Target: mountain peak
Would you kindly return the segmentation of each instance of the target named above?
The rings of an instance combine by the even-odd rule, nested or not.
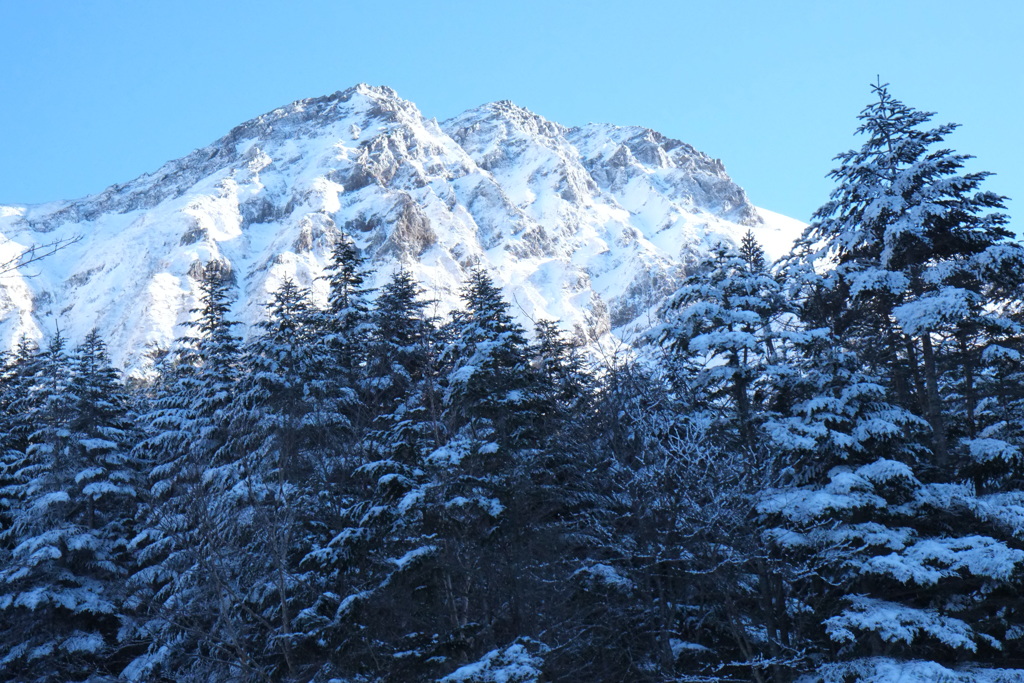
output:
[[[223,140],[232,143],[247,137],[266,137],[288,135],[308,135],[316,133],[334,122],[360,114],[393,120],[403,114],[418,117],[419,113],[415,105],[399,96],[396,91],[386,86],[374,86],[361,83],[347,89],[316,98],[301,99],[250,120],[235,127]]]
[[[487,129],[505,131],[505,135],[517,135],[554,137],[563,135],[569,129],[561,125],[550,121],[528,109],[509,100],[501,100],[478,106],[446,121],[441,126],[458,140],[460,131]]]
[[[398,93],[393,89],[385,85],[375,86],[365,83],[359,83],[346,90],[335,93],[343,95],[349,92],[354,92],[382,98],[393,99],[400,99]]]

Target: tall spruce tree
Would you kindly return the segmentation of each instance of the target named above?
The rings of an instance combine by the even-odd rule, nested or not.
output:
[[[94,331],[69,359],[58,334],[40,359],[37,375],[22,405],[21,419],[33,426],[18,476],[23,490],[15,496],[9,546],[0,570],[0,650],[0,671],[10,680],[59,681],[113,680],[125,663],[118,640],[124,621],[125,597],[122,590],[130,565],[126,553],[135,504],[134,476],[126,457],[131,445],[126,399],[113,369],[108,366],[104,346]]]
[[[225,580],[235,587],[231,626],[236,642],[246,642],[250,679],[307,680],[325,658],[311,644],[314,629],[302,621],[302,611],[317,601],[324,592],[335,590],[328,577],[301,563],[308,553],[330,541],[328,529],[334,512],[331,476],[336,455],[347,425],[324,380],[332,363],[325,346],[316,336],[315,313],[305,292],[287,278],[267,303],[267,317],[244,349],[237,391],[231,409],[229,438],[225,448],[239,465],[238,482],[224,512],[234,521],[221,539],[226,551],[245,560],[225,568]]]
[[[350,234],[345,230],[337,237],[324,278],[328,283],[327,309],[311,311],[309,336],[315,356],[322,359],[313,378],[319,403],[330,408],[330,427],[319,432],[330,437],[324,443],[318,476],[322,483],[317,504],[323,512],[307,536],[311,543],[304,551],[298,565],[323,588],[311,598],[296,616],[296,623],[304,633],[299,639],[305,647],[329,650],[330,654],[318,659],[319,676],[329,677],[345,675],[345,663],[359,657],[353,644],[360,642],[358,623],[353,615],[360,605],[359,595],[362,591],[358,577],[362,567],[351,546],[356,540],[365,502],[369,496],[365,482],[356,477],[355,471],[366,462],[367,437],[373,418],[373,409],[367,402],[367,368],[371,330],[370,311],[370,289],[365,285],[368,274],[364,260]]]
[[[436,327],[426,311],[428,302],[421,298],[422,289],[408,271],[400,268],[380,291],[369,314],[369,333],[363,389],[368,411],[372,418],[364,438],[364,460],[352,473],[356,497],[346,516],[350,524],[329,547],[343,559],[349,590],[339,596],[346,606],[336,612],[334,641],[343,644],[332,658],[340,671],[372,673],[386,680],[401,680],[418,675],[423,670],[432,614],[421,608],[418,595],[432,578],[424,571],[438,547],[423,525],[423,505],[430,482],[426,474],[425,457],[441,445],[440,400],[437,388]]]
[[[659,333],[662,344],[672,352],[677,389],[687,396],[693,410],[706,411],[718,428],[732,434],[736,447],[753,450],[759,441],[758,434],[770,405],[769,366],[778,361],[779,351],[778,319],[789,311],[780,285],[765,267],[763,251],[749,232],[740,251],[725,243],[718,244],[668,302],[666,322]]]
[[[429,592],[424,594],[436,614],[430,625],[433,652],[423,652],[440,673],[453,670],[453,664],[465,664],[494,647],[505,647],[528,629],[530,566],[528,511],[521,505],[530,498],[530,473],[536,458],[539,434],[533,411],[536,400],[534,376],[524,331],[508,313],[509,306],[484,269],[473,270],[461,291],[465,309],[455,312],[448,328],[449,342],[442,356],[445,368],[442,418],[449,438],[443,447],[432,452],[426,460],[431,483],[423,520],[425,532],[436,535],[436,549],[428,559],[434,577]]]
[[[353,411],[356,405],[359,394],[362,368],[365,364],[370,330],[369,312],[370,308],[369,298],[372,291],[366,285],[367,275],[365,261],[353,239],[347,231],[343,231],[338,237],[333,248],[331,260],[325,270],[329,288],[327,309],[321,323],[324,335],[334,357],[335,369],[343,386],[353,391]],[[365,418],[359,420],[361,426]]]
[[[796,288],[802,326],[794,345],[797,368],[786,387],[791,408],[768,429],[781,446],[809,455],[794,459],[797,486],[767,493],[760,505],[776,544],[817,569],[804,575],[812,583],[800,592],[805,636],[817,651],[816,680],[877,679],[886,671],[905,676],[983,676],[982,668],[1017,664],[1012,654],[1021,635],[1019,589],[1024,547],[1008,516],[1020,492],[979,498],[974,487],[956,475],[955,456],[971,451],[978,398],[974,381],[996,337],[1013,328],[1006,315],[1021,250],[1008,240],[1001,198],[978,188],[987,173],[959,174],[967,157],[936,147],[955,126],[921,129],[931,116],[901,104],[880,85],[873,87],[878,100],[862,111],[859,131],[869,136],[862,149],[840,155],[841,166],[831,174],[840,184],[788,258],[787,271]]]
[[[0,382],[0,549],[13,541],[13,536],[8,533],[13,521],[13,510],[24,491],[24,480],[25,454],[32,429],[31,423],[27,420],[30,392],[38,372],[41,359],[37,345],[28,339],[22,338],[15,350],[4,357],[5,364]]]
[[[956,127],[955,123],[925,128],[933,114],[911,108],[890,95],[887,84],[872,86],[877,99],[861,112],[858,133],[867,136],[862,148],[838,155],[840,165],[829,174],[838,184],[829,201],[819,209],[795,249],[796,258],[811,270],[815,264],[830,265],[815,286],[814,315],[860,355],[874,373],[885,378],[894,401],[927,419],[932,427],[932,447],[938,467],[953,465],[957,448],[952,413],[956,408],[943,384],[945,374],[962,386],[962,400],[972,407],[979,401],[971,377],[979,372],[987,336],[1007,326],[1003,313],[1005,302],[1019,293],[1024,253],[1010,238],[1003,197],[980,188],[988,172],[962,173],[968,156],[940,147]],[[970,423],[960,429],[977,432]]]
[[[141,566],[131,579],[142,613],[132,636],[149,644],[148,651],[134,660],[125,675],[134,680],[188,679],[207,669],[249,675],[256,669],[249,643],[235,638],[232,628],[235,610],[241,608],[237,587],[229,579],[246,559],[230,553],[238,482],[242,479],[239,463],[229,448],[229,432],[239,367],[240,343],[232,330],[236,323],[230,319],[233,280],[225,263],[211,260],[204,268],[199,283],[199,304],[189,325],[194,333],[182,339],[182,347],[160,384],[150,412],[140,418],[144,435],[134,455],[149,466],[151,483],[142,531],[132,542]]]
[[[528,409],[533,398],[529,390],[532,382],[525,332],[508,313],[509,305],[485,270],[478,268],[471,272],[461,292],[465,308],[455,313],[451,325],[453,345],[446,353],[451,367],[445,401],[446,418],[453,432],[460,431],[478,446],[494,452],[525,446],[532,436]]]
[[[673,391],[668,397],[681,417],[665,424],[661,437],[643,453],[632,498],[646,501],[633,515],[648,522],[637,532],[652,546],[651,535],[675,537],[678,557],[665,549],[656,556],[665,559],[644,571],[650,593],[671,595],[675,610],[662,611],[660,658],[662,669],[692,675],[746,676],[755,681],[785,680],[802,666],[806,653],[786,610],[794,598],[789,583],[793,568],[766,542],[756,521],[756,505],[764,490],[777,485],[788,461],[769,435],[788,401],[781,381],[795,373],[789,364],[794,310],[752,233],[748,231],[738,249],[723,243],[712,250],[669,301],[659,339],[668,351],[666,365]]]

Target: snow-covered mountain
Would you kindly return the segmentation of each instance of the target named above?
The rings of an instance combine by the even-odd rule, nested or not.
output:
[[[287,276],[325,296],[321,274],[338,230],[347,229],[362,248],[380,285],[401,262],[418,277],[442,313],[458,304],[458,289],[468,269],[479,264],[488,267],[524,323],[551,317],[590,340],[633,337],[653,321],[652,312],[697,256],[718,239],[737,240],[750,227],[773,257],[787,250],[802,224],[754,207],[716,159],[649,129],[598,124],[569,129],[507,101],[483,105],[442,123],[428,118],[389,88],[360,85],[325,97],[298,101],[238,126],[221,139],[149,174],[82,199],[29,206],[0,206],[0,263],[33,246],[75,236],[81,239],[40,262],[0,277],[0,343],[10,348],[23,334],[39,339],[58,329],[74,344],[95,326],[105,335],[116,363],[135,369],[151,347],[170,347],[196,303],[196,277],[203,262],[218,258],[231,266],[239,293],[236,316],[248,325],[259,319],[268,296]]]

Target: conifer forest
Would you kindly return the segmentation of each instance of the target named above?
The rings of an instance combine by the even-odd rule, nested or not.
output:
[[[647,336],[618,353],[596,353],[548,319],[524,330],[487,271],[478,267],[462,287],[460,310],[441,317],[411,273],[400,270],[377,292],[366,287],[367,265],[346,233],[336,238],[325,304],[291,281],[271,296],[263,322],[245,338],[231,316],[234,274],[220,261],[206,263],[189,334],[155,358],[155,378],[127,380],[111,366],[98,332],[75,344],[57,334],[40,347],[26,340],[5,358],[0,395],[0,681],[308,681],[346,683],[712,682],[1024,681],[1024,249],[1011,230],[1003,197],[984,190],[985,172],[967,172],[968,156],[945,148],[955,125],[937,125],[878,85],[859,119],[859,148],[836,156],[833,190],[787,257],[770,264],[751,233],[740,245],[721,244],[692,265]]]

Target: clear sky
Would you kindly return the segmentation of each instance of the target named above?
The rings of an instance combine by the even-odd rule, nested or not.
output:
[[[647,126],[690,143],[722,161],[756,204],[804,220],[824,201],[833,184],[825,178],[835,154],[861,144],[853,135],[858,111],[871,100],[869,85],[879,74],[897,98],[916,108],[938,112],[935,123],[954,121],[964,125],[948,142],[953,149],[978,156],[974,169],[996,172],[986,188],[1024,199],[1024,3],[1020,0],[854,0],[703,0],[458,1],[226,0],[139,2],[100,0],[0,0],[0,203],[34,203],[82,196],[134,177],[217,139],[238,123],[296,99],[329,93],[361,82],[391,86],[429,117],[445,118],[490,100],[509,99],[566,126],[596,121]]]

